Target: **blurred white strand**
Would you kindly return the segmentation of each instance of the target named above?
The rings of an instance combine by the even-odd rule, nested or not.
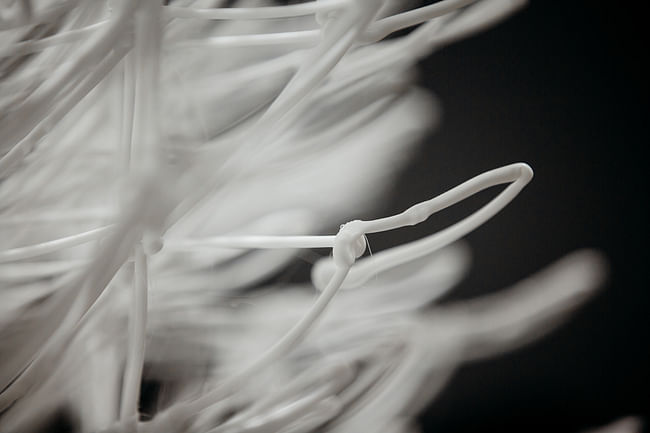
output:
[[[88,36],[95,31],[103,26],[106,22],[99,22],[82,28],[70,30],[65,32],[56,34],[36,40],[26,40],[6,47],[0,48],[0,58],[5,57],[23,55],[41,51],[49,47],[56,46],[62,44],[77,42]]]
[[[48,241],[37,244],[0,251],[0,263],[4,263],[14,261],[35,257],[64,249],[84,243],[99,239],[108,233],[112,226],[101,227],[62,238]]]
[[[166,16],[174,18],[194,18],[216,20],[245,20],[286,18],[310,15],[318,13],[329,12],[345,8],[350,6],[350,0],[319,0],[289,5],[266,7],[253,7],[249,8],[243,7],[200,9],[181,7],[167,6],[164,8]]]

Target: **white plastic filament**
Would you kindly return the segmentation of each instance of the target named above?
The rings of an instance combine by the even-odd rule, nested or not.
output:
[[[600,285],[606,267],[598,252],[584,250],[572,254],[512,288],[484,298],[445,306],[434,303],[463,277],[469,265],[469,248],[459,240],[507,207],[533,177],[526,163],[515,163],[480,174],[441,195],[414,205],[399,214],[368,220],[354,219],[374,207],[438,117],[434,98],[412,84],[415,63],[441,47],[482,30],[516,11],[524,2],[503,0],[444,0],[414,9],[401,0],[320,0],[281,5],[263,1],[177,0],[128,0],[90,1],[12,0],[0,7],[0,433],[47,430],[49,419],[61,410],[71,414],[83,432],[412,432],[414,415],[441,390],[462,362],[498,355],[533,340],[553,328]],[[485,206],[449,227],[421,239],[367,255],[367,235],[419,224],[438,212],[490,187],[506,186]],[[311,283],[284,284],[272,279],[306,248],[332,250],[312,266]],[[144,380],[162,384],[151,412],[140,405]],[[407,27],[413,30],[400,37],[390,36]]]

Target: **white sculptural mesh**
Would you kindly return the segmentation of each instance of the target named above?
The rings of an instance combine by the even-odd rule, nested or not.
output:
[[[456,284],[469,266],[468,246],[458,240],[506,207],[533,177],[531,168],[520,162],[482,173],[442,195],[414,205],[398,215],[368,220],[354,219],[378,201],[414,151],[415,144],[439,120],[434,98],[412,84],[417,61],[446,45],[484,29],[517,10],[523,2],[498,0],[447,0],[411,9],[408,1],[322,0],[281,6],[260,2],[180,1],[167,5],[154,1],[9,1],[1,14],[0,212],[0,351],[0,431],[27,431],[43,427],[46,416],[64,406],[73,408],[82,431],[305,432],[411,431],[413,415],[440,391],[457,366],[466,361],[500,354],[547,332],[599,286],[605,267],[599,253],[586,250],[571,254],[534,277],[496,295],[445,307],[436,307],[434,301]],[[508,185],[485,206],[450,227],[414,242],[367,255],[367,234],[419,224],[437,212],[489,187]],[[313,264],[311,284],[276,285],[268,279],[294,259],[301,248],[332,248],[332,254]],[[143,368],[149,378],[166,382],[151,414],[138,409]],[[413,30],[399,37],[389,37],[405,28]]]

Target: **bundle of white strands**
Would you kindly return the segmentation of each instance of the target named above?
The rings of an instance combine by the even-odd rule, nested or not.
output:
[[[506,207],[532,178],[532,169],[522,162],[494,169],[396,215],[363,221],[353,219],[376,204],[437,118],[433,97],[413,85],[413,65],[436,49],[490,26],[522,6],[519,0],[446,0],[422,6],[399,0],[321,0],[285,5],[257,1],[181,0],[165,4],[158,0],[2,0],[0,19],[0,432],[50,431],[52,418],[64,411],[78,432],[413,432],[413,416],[437,395],[460,363],[499,354],[525,343],[551,329],[600,284],[604,265],[597,252],[576,252],[512,288],[483,299],[436,308],[434,301],[455,285],[468,269],[468,248],[458,240]],[[450,227],[422,239],[368,255],[366,235],[421,223],[434,213],[497,184],[506,187],[486,205]],[[332,249],[313,266],[311,283],[279,284],[271,279],[305,248]]]

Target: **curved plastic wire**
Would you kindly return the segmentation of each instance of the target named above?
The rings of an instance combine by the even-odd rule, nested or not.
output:
[[[329,0],[325,1],[313,1],[290,5],[246,8],[247,7],[223,8],[212,8],[200,9],[187,7],[165,6],[164,11],[165,16],[171,18],[191,18],[213,20],[249,20],[272,19],[298,17],[336,10],[345,7],[352,2],[349,0]]]
[[[495,198],[476,212],[457,223],[441,231],[422,239],[377,253],[356,263],[343,286],[347,288],[358,287],[375,275],[386,270],[420,258],[454,242],[486,222],[513,200],[532,178],[533,174],[532,169],[525,163],[516,163],[487,172],[475,177],[435,198],[418,204],[397,215],[370,221],[353,221],[343,228],[350,231],[350,235],[359,237],[371,233],[381,232],[421,223],[435,213],[487,188],[506,183],[512,183]],[[322,289],[333,271],[332,266],[319,266],[317,263],[312,274],[312,281],[317,288]]]
[[[5,263],[35,257],[96,240],[110,233],[113,228],[111,225],[97,228],[80,233],[44,242],[37,244],[0,251],[0,263]]]

